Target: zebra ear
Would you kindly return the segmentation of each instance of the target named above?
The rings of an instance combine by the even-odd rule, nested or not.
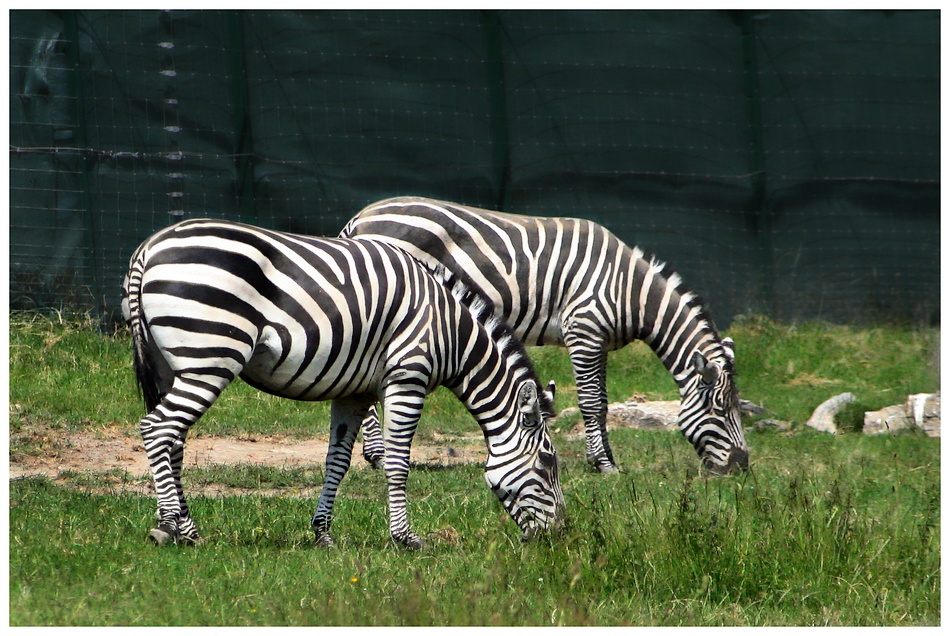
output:
[[[693,353],[692,362],[694,369],[700,376],[703,382],[707,384],[711,384],[715,382],[719,375],[719,368],[714,365],[710,365],[705,357],[698,351]]]
[[[727,337],[722,339],[721,343],[723,346],[725,354],[729,359],[730,361],[735,362],[735,344],[732,339]]]
[[[556,385],[553,380],[548,383],[546,388],[542,390],[541,395],[539,398],[539,407],[541,411],[542,418],[547,421],[555,418],[554,407],[554,402],[556,390]],[[550,404],[550,409],[546,408]]]
[[[519,411],[522,416],[522,422],[527,426],[531,427],[539,425],[542,420],[537,386],[534,381],[529,380],[521,384],[518,391],[517,400]]]

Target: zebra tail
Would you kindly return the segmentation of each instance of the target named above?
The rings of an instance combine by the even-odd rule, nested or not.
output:
[[[126,308],[127,313],[126,318],[132,334],[134,370],[138,387],[145,404],[146,413],[151,413],[158,405],[168,391],[162,389],[161,377],[154,358],[152,347],[149,346],[147,328],[141,309],[141,282],[142,274],[141,261],[137,260],[133,265],[126,281],[125,300],[127,304]]]
[[[134,367],[137,383],[144,401],[147,414],[151,413],[158,405],[164,397],[167,392],[162,390],[159,380],[159,376],[150,350],[142,334],[142,327],[133,328]]]

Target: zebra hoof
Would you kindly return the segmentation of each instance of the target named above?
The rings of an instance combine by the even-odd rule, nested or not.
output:
[[[149,539],[157,545],[177,544],[177,539],[176,534],[169,528],[160,526],[152,529],[149,533]]]
[[[149,539],[157,545],[187,545],[192,546],[197,545],[203,542],[203,538],[196,532],[185,535],[170,527],[171,526],[160,526],[152,529],[149,533]]]
[[[188,545],[193,546],[201,544],[204,540],[201,536],[195,533],[188,535],[180,535],[177,540],[176,543],[184,545]]]
[[[383,468],[383,459],[382,455],[370,455],[364,454],[364,458],[370,465],[373,469],[380,470]]]
[[[323,532],[316,532],[315,535],[316,543],[317,547],[326,548],[334,547],[335,543],[329,533]]]
[[[403,538],[398,540],[404,547],[410,551],[417,551],[425,549],[425,544],[421,538],[411,532],[410,534]]]
[[[609,464],[611,465],[598,466],[598,471],[603,474],[618,474],[621,472],[618,466],[613,464]]]
[[[608,474],[619,473],[620,471],[616,464],[603,457],[593,458],[595,457],[588,457],[588,461],[592,468],[602,474]]]

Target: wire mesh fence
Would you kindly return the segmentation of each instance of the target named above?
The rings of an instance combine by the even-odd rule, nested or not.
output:
[[[939,12],[570,11],[64,11],[10,12],[10,290],[12,308],[73,306],[93,309],[106,320],[116,319],[121,279],[133,248],[151,233],[182,218],[223,217],[309,234],[335,235],[362,206],[391,195],[423,195],[522,214],[589,217],[672,264],[707,301],[720,327],[744,312],[762,312],[781,320],[939,320]]]

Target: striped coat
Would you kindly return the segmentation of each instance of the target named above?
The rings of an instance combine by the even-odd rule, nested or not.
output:
[[[180,471],[186,432],[236,376],[264,392],[303,401],[332,400],[326,481],[311,524],[319,544],[332,544],[329,531],[336,491],[348,468],[357,431],[370,406],[378,400],[384,405],[383,435],[392,537],[411,549],[423,545],[408,523],[405,486],[409,468],[409,450],[426,394],[443,384],[455,393],[483,428],[488,449],[485,478],[526,537],[559,524],[564,511],[555,452],[540,410],[545,397],[523,348],[494,310],[443,269],[428,270],[397,247],[369,240],[326,239],[287,234],[227,221],[191,220],[166,228],[145,241],[133,254],[124,286],[123,307],[133,335],[135,366],[149,413],[141,420],[141,430],[158,497],[159,524],[150,535],[158,542],[200,539],[181,488]]]
[[[489,211],[421,197],[397,197],[369,205],[347,223],[340,236],[372,238],[400,247],[431,266],[442,264],[492,301],[527,345],[565,345],[571,358],[585,429],[588,461],[604,473],[616,468],[605,425],[607,408],[606,353],[639,339],[650,345],[678,383],[681,399],[680,428],[707,466],[717,473],[748,466],[748,453],[741,425],[738,396],[734,381],[734,344],[719,336],[697,297],[661,262],[624,243],[604,227],[584,219],[531,217]]]

